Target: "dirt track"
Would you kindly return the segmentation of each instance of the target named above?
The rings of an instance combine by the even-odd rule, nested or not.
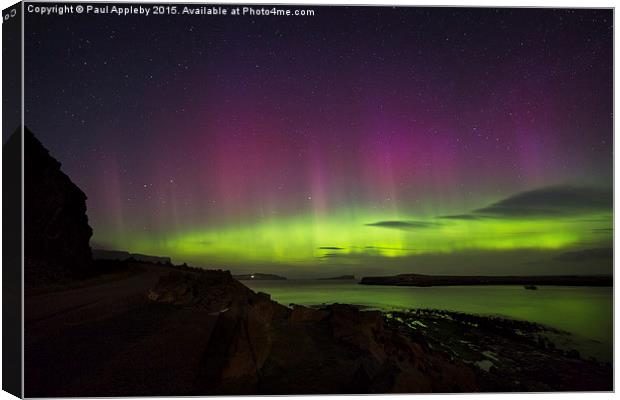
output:
[[[216,317],[197,310],[189,310],[148,302],[146,295],[161,276],[169,272],[166,267],[145,266],[130,276],[123,275],[103,283],[96,279],[77,288],[25,297],[25,388],[27,397],[52,396],[78,396],[142,394],[147,395],[189,395],[187,387],[195,387],[195,380],[200,372],[199,361],[204,349],[194,348],[198,344],[207,344]]]

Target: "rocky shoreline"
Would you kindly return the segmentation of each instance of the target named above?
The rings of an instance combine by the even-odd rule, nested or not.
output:
[[[92,278],[78,286],[26,297],[26,395],[30,397],[68,396],[125,396],[184,395],[422,393],[612,390],[612,368],[610,364],[583,358],[575,349],[561,349],[553,343],[553,335],[569,335],[535,323],[436,310],[420,310],[381,312],[344,304],[328,304],[316,307],[284,306],[270,299],[268,294],[253,292],[226,271],[197,269],[185,266],[168,266],[142,262],[120,262],[115,269],[118,279]]]
[[[217,321],[204,358],[210,373],[205,379],[204,393],[238,394],[241,387],[246,393],[263,394],[373,393],[457,391],[462,392],[476,391],[476,384],[471,369],[458,361],[450,361],[445,356],[430,349],[425,349],[387,325],[381,312],[375,311],[362,311],[351,305],[333,304],[317,309],[297,305],[289,308],[272,301],[267,294],[253,292],[233,279],[226,271],[214,275],[212,271],[173,272],[162,278],[149,293],[149,300],[178,306],[201,308],[216,316]]]
[[[609,391],[613,389],[613,371],[612,364],[583,356],[574,348],[562,348],[555,339],[561,338],[570,343],[570,334],[556,329],[532,322],[507,319],[489,316],[481,316],[442,310],[419,309],[406,312],[391,312],[385,314],[387,323],[412,339],[426,344],[430,348],[448,355],[452,359],[460,360],[472,368],[480,385],[479,391],[505,392],[554,391]]]
[[[227,272],[195,270],[190,269],[186,272],[173,272],[162,278],[149,294],[151,300],[180,306],[205,308],[218,317],[218,335],[211,338],[221,357],[220,364],[227,366],[215,380],[214,393],[234,394],[239,384],[255,388],[247,393],[272,394],[297,393],[382,393],[409,392],[454,392],[603,391],[612,390],[612,364],[581,356],[576,348],[561,348],[556,342],[557,337],[570,338],[570,334],[538,323],[434,309],[382,312],[345,304],[327,304],[315,307],[296,305],[284,306],[271,300],[268,294],[256,293],[230,280]],[[338,374],[342,380],[326,385],[328,376],[311,367],[322,368],[339,359],[328,374]],[[314,387],[287,383],[299,379],[299,371],[304,371],[304,377],[315,382]],[[229,350],[223,352],[223,347],[230,339]],[[293,345],[295,352],[287,351]]]

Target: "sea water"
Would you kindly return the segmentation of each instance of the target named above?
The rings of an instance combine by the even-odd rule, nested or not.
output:
[[[315,305],[341,303],[360,305],[382,310],[403,310],[415,308],[427,308],[448,310],[483,315],[491,315],[535,322],[571,333],[575,340],[582,344],[578,348],[588,354],[606,361],[611,360],[613,349],[613,288],[606,287],[538,286],[538,290],[527,290],[522,286],[513,285],[499,286],[400,287],[396,286],[361,285],[356,280],[283,280],[281,281],[242,281],[252,289],[270,294],[274,300],[284,304]]]

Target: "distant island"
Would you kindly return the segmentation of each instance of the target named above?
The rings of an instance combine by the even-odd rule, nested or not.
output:
[[[232,277],[238,280],[286,280],[287,278],[273,274],[255,273],[253,274],[232,275],[234,276]]]
[[[318,280],[354,280],[356,276],[352,275],[340,275],[342,276],[332,277],[322,278],[318,278]]]
[[[147,255],[136,253],[130,253],[126,251],[110,250],[97,249],[93,249],[92,252],[93,259],[98,260],[108,260],[125,261],[133,259],[133,260],[141,262],[148,262],[166,264],[172,263],[170,257],[166,257]]]
[[[378,277],[363,277],[359,284],[371,285],[412,286],[424,287],[433,286],[454,286],[477,285],[514,285],[533,286],[537,285],[566,286],[613,286],[613,280],[612,276],[459,276],[437,275],[407,274]]]

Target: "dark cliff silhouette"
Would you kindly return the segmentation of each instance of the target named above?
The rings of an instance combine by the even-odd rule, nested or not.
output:
[[[24,253],[25,287],[54,283],[68,278],[83,276],[92,269],[92,256],[89,242],[92,232],[86,213],[86,196],[61,169],[61,164],[49,154],[47,150],[27,127],[24,131]],[[8,149],[20,146],[20,136],[18,131],[8,141],[6,145]]]

